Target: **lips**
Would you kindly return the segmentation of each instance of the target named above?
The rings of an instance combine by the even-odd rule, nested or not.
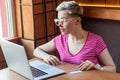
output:
[[[63,32],[64,31],[63,27],[59,27],[60,31]]]
[[[61,32],[65,31],[63,30],[65,29],[60,29]]]

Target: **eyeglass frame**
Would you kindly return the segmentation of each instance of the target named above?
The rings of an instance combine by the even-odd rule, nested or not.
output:
[[[54,21],[56,25],[56,26],[60,27],[58,26],[64,26],[65,23],[71,20],[75,19],[75,17],[69,17],[71,18],[67,18],[57,19],[58,18],[54,19]],[[59,23],[58,24],[56,23],[58,19]],[[61,21],[60,22],[60,20],[61,20]]]

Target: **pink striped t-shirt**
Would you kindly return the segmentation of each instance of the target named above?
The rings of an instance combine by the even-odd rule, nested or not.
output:
[[[85,44],[84,45],[82,49],[80,50],[79,51],[76,55],[72,55],[69,51],[68,46],[68,36],[70,35],[66,34],[68,35],[60,35],[55,37],[54,39],[54,43],[56,48],[59,53],[61,61],[66,62],[67,62],[79,65],[81,63],[81,59],[83,61],[88,60],[92,61],[94,64],[98,64],[99,62],[98,57],[102,51],[106,48],[106,45],[101,37],[101,36],[95,34],[90,32],[88,32],[88,33]]]

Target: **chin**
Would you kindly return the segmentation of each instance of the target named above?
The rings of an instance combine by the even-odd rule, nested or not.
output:
[[[68,33],[62,32],[61,33],[62,35],[66,35]]]

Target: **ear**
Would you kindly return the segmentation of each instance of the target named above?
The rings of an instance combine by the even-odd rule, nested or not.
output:
[[[82,19],[79,17],[77,17],[76,20],[76,24],[80,24]]]

